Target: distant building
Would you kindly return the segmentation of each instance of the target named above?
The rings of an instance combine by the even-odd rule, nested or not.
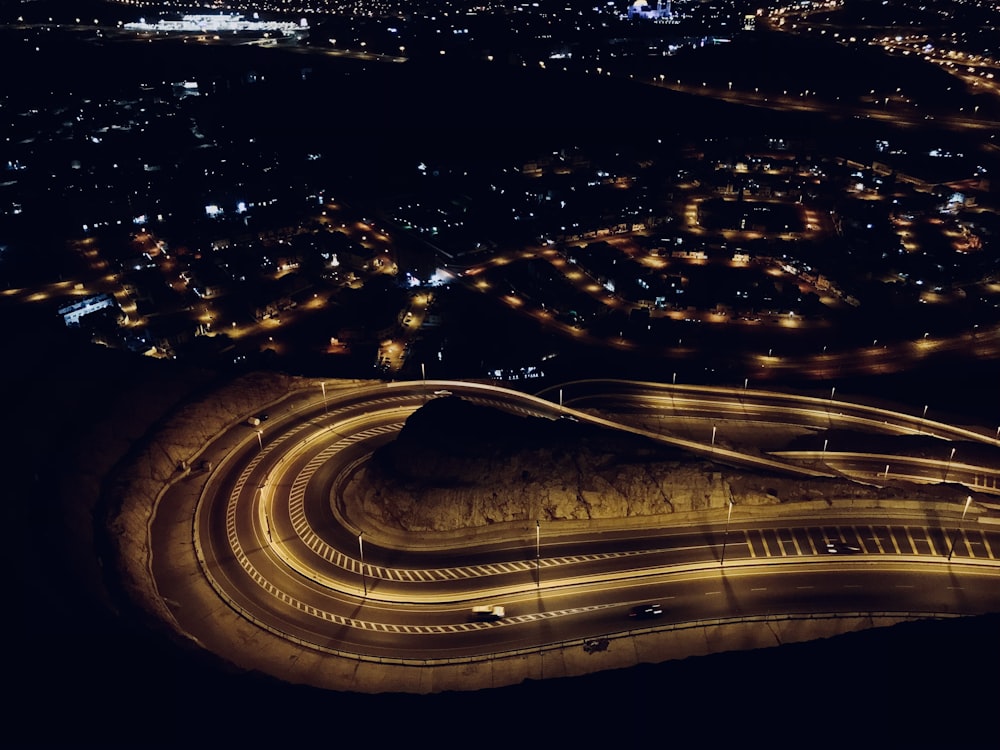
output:
[[[628,8],[627,16],[629,20],[636,19],[641,19],[657,21],[665,21],[672,20],[673,16],[671,10],[670,0],[664,3],[663,0],[658,0],[655,8],[651,7],[646,0],[635,0]]]
[[[255,16],[254,20],[247,20],[240,14],[187,14],[178,19],[162,19],[154,23],[147,23],[144,18],[137,22],[124,24],[124,29],[132,31],[172,33],[271,33],[276,32],[286,36],[300,35],[308,31],[308,22],[304,19],[298,22],[262,21]]]
[[[85,316],[98,311],[116,305],[114,300],[109,294],[101,294],[89,297],[82,300],[63,307],[58,310],[58,314],[62,316],[66,325],[75,327],[80,325],[80,320]]]

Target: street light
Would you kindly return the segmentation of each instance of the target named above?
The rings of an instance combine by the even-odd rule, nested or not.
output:
[[[724,542],[722,552],[720,559],[720,567],[724,567],[724,562],[726,550],[726,546],[728,538],[728,534],[731,516],[734,503],[731,497],[730,499],[728,508],[727,519],[724,536]]]
[[[325,386],[325,382],[321,382],[320,385],[321,386],[324,403],[324,412],[327,413],[327,398]]]
[[[947,477],[950,470],[950,466],[956,452],[956,448],[952,447],[946,466],[945,473],[944,471],[943,481],[947,481]]]
[[[540,521],[536,519],[536,587],[540,587]]]
[[[366,580],[362,538],[364,532],[360,532],[358,535],[361,574],[363,586],[363,590],[365,597],[367,594],[367,587]]]
[[[948,556],[948,560],[951,560],[955,545],[958,532],[961,528],[967,511],[972,500],[971,494],[967,498],[961,518],[959,527],[953,535],[952,538]]]
[[[258,429],[259,430],[255,430],[259,444],[260,449],[262,452],[263,447],[262,442],[262,431]]]

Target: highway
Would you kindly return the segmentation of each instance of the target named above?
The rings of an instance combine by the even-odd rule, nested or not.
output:
[[[709,417],[724,430],[728,420],[879,430],[888,434],[932,434],[943,440],[998,445],[988,430],[954,426],[861,404],[761,391],[609,381],[580,381],[536,396],[481,383],[419,381],[379,384],[334,392],[295,393],[256,429],[240,423],[218,438],[217,456],[186,526],[191,539],[179,544],[180,510],[161,510],[150,529],[151,573],[178,626],[206,647],[224,637],[213,620],[194,616],[189,583],[179,571],[178,557],[193,553],[213,592],[249,624],[324,654],[430,662],[515,652],[651,627],[668,628],[732,619],[827,613],[975,614],[1000,610],[1000,525],[985,523],[1000,466],[979,466],[970,471],[943,460],[909,461],[905,474],[939,482],[942,470],[955,482],[976,474],[967,506],[926,511],[911,508],[773,512],[765,508],[722,508],[689,525],[655,519],[592,523],[526,520],[458,533],[410,534],[381,528],[370,522],[345,489],[376,448],[392,440],[410,415],[438,391],[521,415],[554,419],[565,416],[640,433],[735,466],[754,466],[797,476],[833,476],[837,470],[875,477],[886,457],[824,450],[822,456],[745,453],[718,445],[708,432],[701,441],[662,434],[619,421],[627,408],[664,411],[666,421]],[[628,607],[650,601],[662,603],[666,612],[655,620],[636,622],[627,616]],[[495,623],[470,620],[471,606],[503,603],[508,615]],[[182,507],[168,492],[163,505]],[[604,417],[595,413],[602,403],[611,407]]]
[[[982,465],[965,461],[957,446],[967,444],[1000,447],[1000,427],[992,433],[985,425],[975,429],[927,419],[927,407],[920,413],[908,414],[837,399],[835,387],[826,398],[733,388],[706,389],[696,386],[673,385],[667,390],[661,384],[600,380],[584,380],[558,386],[563,402],[582,408],[592,403],[614,410],[620,419],[622,412],[658,414],[674,419],[692,417],[719,424],[749,422],[760,426],[783,425],[815,430],[853,431],[885,436],[920,436],[940,440],[937,458],[917,457],[895,454],[859,453],[844,445],[828,445],[813,451],[772,451],[769,456],[779,462],[800,464],[804,467],[826,466],[826,471],[813,468],[814,476],[830,476],[837,473],[868,482],[893,478],[925,483],[957,482],[983,492],[1000,493],[1000,471],[993,461]],[[729,454],[710,446],[709,453],[716,461]],[[688,443],[683,446],[696,451],[705,447]]]

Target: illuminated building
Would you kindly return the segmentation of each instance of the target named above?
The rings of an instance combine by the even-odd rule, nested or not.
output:
[[[629,7],[627,15],[629,20],[636,18],[658,21],[668,21],[673,19],[672,15],[670,1],[657,0],[656,8],[652,8],[646,0],[635,0]]]
[[[131,31],[181,33],[219,33],[223,32],[242,33],[264,33],[277,32],[289,36],[308,32],[308,25],[305,19],[297,23],[292,22],[264,21],[256,20],[245,20],[242,14],[188,14],[182,16],[179,20],[163,19],[154,24],[148,23],[143,18],[138,22],[124,24],[124,28]]]

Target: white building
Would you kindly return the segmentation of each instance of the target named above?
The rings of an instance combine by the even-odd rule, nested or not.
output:
[[[298,22],[260,21],[255,14],[254,20],[247,20],[240,14],[188,14],[182,16],[180,20],[162,19],[155,23],[147,23],[144,18],[138,22],[124,24],[124,28],[132,31],[178,33],[279,33],[286,36],[301,34],[309,30],[305,18]]]
[[[636,18],[658,21],[667,21],[672,19],[670,0],[657,0],[655,9],[645,0],[635,0],[629,7],[627,14],[629,20]]]
[[[109,294],[98,294],[59,308],[58,313],[63,317],[65,325],[72,327],[79,326],[81,318],[98,311],[116,305],[114,300]]]

